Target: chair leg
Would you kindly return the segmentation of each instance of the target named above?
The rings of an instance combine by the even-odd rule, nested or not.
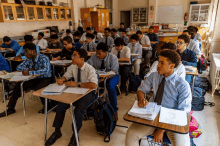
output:
[[[120,100],[122,97],[121,91],[119,85],[116,85],[118,89],[119,93],[121,97]]]

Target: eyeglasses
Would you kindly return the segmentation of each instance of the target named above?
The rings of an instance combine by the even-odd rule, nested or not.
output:
[[[179,43],[181,45],[186,43],[183,42],[176,42],[177,46]]]

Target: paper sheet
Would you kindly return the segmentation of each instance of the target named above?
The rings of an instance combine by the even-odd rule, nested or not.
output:
[[[63,85],[53,84],[51,84],[45,88],[42,92],[47,93],[51,92],[52,93],[60,93],[64,91],[66,87],[63,83]]]
[[[72,87],[67,88],[64,92],[67,93],[81,94],[84,94],[90,89],[86,88]]]
[[[10,80],[10,82],[15,81],[23,81],[29,79],[30,76],[13,76]]]
[[[115,72],[111,71],[109,72],[101,71],[97,71],[97,74],[102,75],[115,75]]]
[[[1,78],[5,79],[9,79],[14,77],[15,76],[25,76],[21,73],[23,72],[16,72],[12,73],[7,73],[6,75],[0,76]]]
[[[175,125],[182,126],[186,126],[187,124],[187,113],[184,111],[177,110],[173,109],[169,109],[164,107],[161,107],[160,113],[159,122],[164,123]]]

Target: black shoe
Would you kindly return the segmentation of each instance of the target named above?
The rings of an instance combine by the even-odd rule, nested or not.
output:
[[[7,111],[7,115],[9,115],[15,113],[17,111],[14,109],[8,109]],[[0,112],[0,117],[5,117],[6,115],[5,111],[1,113]]]
[[[44,114],[45,108],[44,110],[44,105],[42,109],[37,112],[40,113]]]
[[[49,146],[55,143],[57,139],[59,139],[62,135],[62,133],[60,132],[54,132],[46,142],[45,141],[45,146]]]
[[[77,146],[77,141],[76,143],[75,135],[73,135],[70,140],[70,142],[68,146]],[[79,142],[79,138],[78,136],[78,140]]]

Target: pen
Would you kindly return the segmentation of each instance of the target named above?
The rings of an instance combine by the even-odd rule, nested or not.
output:
[[[59,73],[58,73],[60,80],[61,78],[61,77]]]

